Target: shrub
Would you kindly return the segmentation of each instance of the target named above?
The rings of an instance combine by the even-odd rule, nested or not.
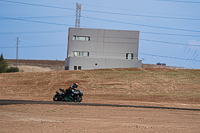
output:
[[[12,72],[19,72],[19,68],[17,67],[11,67],[6,70],[7,73]]]

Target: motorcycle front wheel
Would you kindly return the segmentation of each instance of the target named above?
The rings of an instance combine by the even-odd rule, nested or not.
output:
[[[76,102],[81,102],[82,100],[82,96],[78,96],[76,100]]]

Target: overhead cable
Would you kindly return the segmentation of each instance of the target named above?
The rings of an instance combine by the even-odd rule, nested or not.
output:
[[[7,34],[33,34],[38,33],[36,34],[41,33],[54,33],[67,32],[67,28],[66,30],[59,30],[45,31],[35,31],[21,32],[0,32],[0,34],[6,35]]]
[[[189,46],[200,47],[200,45],[193,45],[181,43],[170,42],[162,41],[152,40],[146,39],[142,39],[142,38],[139,40],[152,42],[164,43],[171,44],[180,45]]]
[[[71,26],[73,25],[62,24],[58,23],[46,22],[40,21],[30,20],[17,18],[5,17],[1,17],[0,15],[0,18],[4,19],[17,20],[31,22],[39,23],[48,24],[56,25],[65,26]]]
[[[119,23],[133,25],[141,26],[145,27],[156,28],[162,29],[173,30],[183,31],[194,32],[200,32],[200,31],[196,30],[182,29],[178,28],[164,27],[160,26],[156,26],[141,24],[126,22],[119,21],[104,19],[96,18],[92,17],[82,16],[84,18],[92,19],[97,20],[110,22]]]
[[[0,32],[0,35],[15,34],[28,34],[43,33],[54,33],[67,32],[67,28],[66,30],[59,30],[45,31],[33,31],[19,32]],[[162,35],[177,36],[181,36],[196,37],[200,37],[199,35],[195,35],[183,34],[176,34],[168,33],[154,32],[150,32],[140,31],[140,33],[145,34],[151,34]]]
[[[143,31],[145,32],[141,31],[140,33],[145,34],[151,34],[164,35],[177,36],[183,36],[196,37],[200,37],[199,35],[194,35],[182,34],[178,34],[166,33],[152,32],[147,32]]]
[[[19,46],[19,48],[27,48],[40,47],[53,47],[63,45],[67,45],[65,44],[55,44],[53,45],[44,45],[36,46],[38,45],[33,46],[35,45],[29,46]],[[0,48],[4,49],[2,48],[16,48],[16,46],[6,46],[4,47],[0,47]]]
[[[131,16],[143,17],[154,18],[169,19],[173,19],[188,20],[198,20],[199,22],[200,19],[198,18],[192,18],[178,17],[166,17],[162,16],[148,15],[142,15],[134,14],[120,13],[110,12],[100,11],[86,10],[82,9],[83,13],[84,11],[88,12],[101,13],[106,14],[110,14],[114,15],[112,14],[116,15]]]
[[[4,2],[8,2],[12,3],[21,4],[34,6],[45,7],[59,9],[63,9],[74,10],[76,9],[63,7],[51,6],[47,5],[35,4],[31,3],[19,2],[7,0],[0,0],[0,1]]]
[[[141,26],[145,27],[156,28],[162,29],[173,30],[183,31],[194,32],[200,32],[200,31],[196,30],[182,29],[178,28],[164,27],[160,26],[156,26],[141,24],[126,22],[118,21],[103,19],[90,17],[84,16],[81,17],[91,19],[103,21],[105,21],[119,23],[133,25]],[[38,23],[51,24],[55,25],[68,26],[74,26],[72,25],[62,24],[58,23],[46,22],[40,21],[30,20],[17,18],[3,17],[0,16],[0,18],[5,19],[16,20],[25,21]]]
[[[145,15],[131,14],[123,13],[109,12],[101,11],[89,10],[85,10],[83,9],[80,11],[85,12],[83,11],[88,12],[101,13],[106,14],[119,15],[132,16],[145,17],[154,18],[169,19],[173,19],[188,20],[195,20],[199,21],[200,19],[198,18],[193,18],[177,17],[165,17],[161,16],[149,15]],[[22,4],[34,6],[46,7],[51,8],[70,10],[76,10],[72,8],[59,7],[55,6],[44,5],[38,4],[26,3],[22,2],[18,2],[7,0],[0,0],[0,1],[14,3],[18,4]]]
[[[188,1],[176,0],[159,0],[159,1],[172,2],[178,2],[187,3],[200,4],[200,2],[194,1]]]
[[[181,58],[177,57],[165,56],[157,55],[151,54],[139,53],[139,54],[143,55],[152,56],[166,58],[168,58],[182,60],[187,60],[191,61],[200,62],[200,60],[192,59]]]

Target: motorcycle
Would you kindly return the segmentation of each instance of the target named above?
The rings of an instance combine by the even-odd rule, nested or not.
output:
[[[74,95],[73,93],[69,93],[69,91],[67,94],[67,91],[63,91],[65,90],[60,88],[59,90],[62,92],[60,94],[57,90],[56,93],[53,98],[53,101],[61,101],[76,102],[81,102],[82,100],[83,93],[80,89],[76,90],[75,91]]]

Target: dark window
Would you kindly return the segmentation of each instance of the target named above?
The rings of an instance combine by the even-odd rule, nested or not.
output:
[[[126,53],[126,59],[133,59],[133,53]]]
[[[74,70],[77,70],[77,66],[74,66]]]
[[[81,51],[80,54],[80,56],[89,56],[89,52],[85,51]]]
[[[73,36],[73,40],[88,41],[90,41],[90,37],[88,36]]]
[[[78,66],[78,70],[81,70],[81,66]]]
[[[69,70],[69,66],[67,66],[66,65],[65,70]]]

